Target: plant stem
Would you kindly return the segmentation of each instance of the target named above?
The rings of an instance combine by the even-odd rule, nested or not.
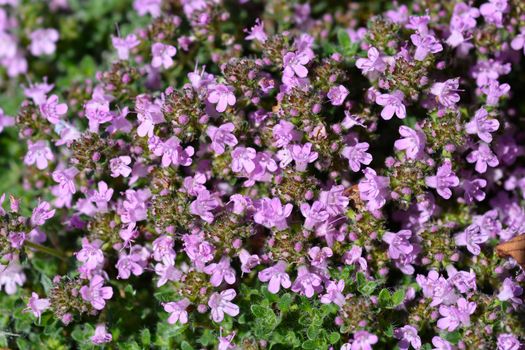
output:
[[[61,259],[65,261],[66,260],[66,256],[61,252],[53,248],[44,246],[30,241],[25,241],[24,244],[25,246],[33,249],[40,252],[54,256]]]

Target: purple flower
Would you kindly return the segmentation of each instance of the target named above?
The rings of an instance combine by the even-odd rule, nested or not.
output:
[[[438,328],[452,332],[456,329],[461,325],[466,326],[470,326],[470,315],[474,313],[476,309],[476,302],[468,302],[465,298],[461,298],[457,300],[457,306],[453,306],[441,305],[439,309],[440,315],[444,317],[439,319],[437,324]]]
[[[460,183],[459,179],[452,170],[452,165],[450,160],[445,160],[443,164],[439,167],[435,176],[430,176],[425,178],[426,185],[437,190],[438,194],[445,199],[449,199],[452,195],[452,190],[451,192],[450,187],[457,187]]]
[[[428,273],[428,278],[423,275],[417,275],[416,280],[420,287],[422,288],[423,294],[426,298],[431,298],[432,300],[430,306],[434,307],[440,304],[444,304],[449,305],[455,303],[457,299],[457,296],[454,291],[453,284],[449,283],[449,281],[443,277],[439,275],[438,271],[432,270]]]
[[[448,281],[456,287],[460,293],[466,293],[472,290],[477,290],[476,281],[476,275],[471,269],[470,272],[462,271],[457,271],[452,265],[447,266]]]
[[[464,231],[460,233],[455,236],[455,241],[457,246],[466,246],[468,251],[475,255],[479,255],[481,250],[479,244],[486,242],[490,238],[489,234],[482,232],[480,228],[477,224],[470,224]]]
[[[352,146],[345,146],[342,151],[343,156],[348,159],[349,163],[350,169],[355,172],[359,171],[361,167],[361,164],[368,165],[372,162],[372,154],[365,152],[369,149],[369,145],[366,141],[362,143],[357,143]]]
[[[390,120],[394,114],[400,119],[404,119],[406,116],[406,109],[403,103],[404,96],[402,92],[397,90],[390,94],[381,94],[377,95],[376,99],[376,103],[384,107],[381,113],[381,117],[385,120]]]
[[[375,211],[381,208],[386,202],[389,193],[388,188],[390,181],[388,177],[378,176],[375,170],[367,167],[363,171],[365,178],[359,182],[358,187],[360,194],[360,198],[365,201],[367,201],[367,209],[371,211]]]
[[[129,54],[130,50],[136,47],[140,44],[140,41],[135,34],[129,34],[124,38],[116,37],[112,37],[112,43],[117,51],[118,56],[119,60],[129,60]]]
[[[471,180],[465,179],[462,183],[462,187],[464,190],[464,198],[466,203],[469,204],[473,203],[475,200],[480,202],[484,200],[486,195],[481,188],[485,188],[488,182],[484,179],[475,179]]]
[[[107,332],[106,327],[104,324],[98,324],[95,329],[95,333],[94,334],[91,338],[92,343],[98,345],[104,344],[112,341],[112,334]]]
[[[132,170],[128,165],[131,164],[131,158],[128,156],[119,156],[119,157],[111,159],[109,167],[110,167],[112,177],[116,177],[120,176],[127,177],[131,174]]]
[[[111,299],[113,295],[113,291],[112,287],[104,286],[104,279],[99,275],[95,275],[91,280],[89,286],[84,286],[80,289],[80,293],[82,297],[85,301],[90,302],[93,307],[97,310],[102,310],[105,306],[106,300]]]
[[[349,350],[373,350],[372,346],[378,342],[378,337],[375,335],[364,330],[358,330],[353,335],[353,341],[348,349]],[[347,350],[342,348],[341,348],[341,350]]]
[[[319,197],[319,201],[324,203],[325,206],[328,213],[333,216],[339,215],[344,213],[349,203],[349,198],[343,194],[345,187],[341,185],[333,185],[329,191],[321,191]]]
[[[162,235],[154,240],[152,244],[153,256],[154,260],[159,261],[157,262],[173,263],[176,257],[176,253],[173,248],[174,244],[174,241],[172,237],[167,235]]]
[[[163,142],[155,136],[149,137],[148,143],[152,149],[154,154],[158,156],[162,156],[162,160],[161,162],[163,167],[167,167],[171,165],[177,165],[188,166],[192,164],[192,158],[191,158],[194,154],[194,148],[191,146],[184,148],[182,146],[179,139],[175,136],[170,137],[167,141]]]
[[[481,91],[486,95],[486,104],[489,106],[496,106],[501,96],[507,95],[510,90],[510,85],[506,83],[500,85],[497,80],[492,80],[486,86],[481,87]]]
[[[46,169],[48,165],[48,161],[54,161],[54,156],[51,150],[47,145],[45,141],[40,140],[33,143],[32,141],[28,140],[28,150],[26,156],[25,154],[24,163],[27,165],[32,165],[36,163],[37,168],[40,170]]]
[[[29,299],[27,306],[28,308],[33,314],[36,317],[40,320],[41,314],[50,307],[50,303],[49,299],[44,298],[40,299],[37,293],[33,292],[32,291],[32,295]]]
[[[173,46],[160,43],[154,43],[151,48],[153,58],[151,63],[152,67],[157,68],[164,67],[162,68],[167,69],[173,66],[174,62],[172,58],[177,54],[177,49]]]
[[[366,260],[362,255],[363,248],[359,246],[354,245],[350,250],[345,253],[343,257],[344,259],[344,263],[348,265],[352,265],[356,264],[359,265],[360,269],[364,271],[366,271],[368,265]]]
[[[274,145],[280,148],[285,147],[291,142],[299,138],[299,133],[293,129],[296,127],[291,123],[285,120],[280,120],[279,123],[273,126],[272,133],[274,141]]]
[[[140,16],[144,16],[149,13],[151,16],[155,18],[160,16],[161,14],[161,10],[162,0],[134,0],[133,5],[133,7],[137,12]]]
[[[522,345],[522,344],[517,337],[512,334],[508,333],[503,333],[498,335],[497,342],[497,350],[520,350]]]
[[[231,167],[234,172],[240,172],[244,170],[247,173],[251,173],[255,168],[255,164],[254,160],[256,157],[256,150],[250,147],[246,148],[241,146],[235,148],[231,154],[232,160]]]
[[[104,261],[104,256],[102,251],[100,248],[103,242],[99,240],[94,240],[91,244],[87,238],[82,238],[82,249],[75,254],[77,259],[79,261],[84,263],[84,267],[90,270],[93,270],[102,265]]]
[[[203,220],[209,223],[213,223],[214,217],[212,211],[220,205],[220,200],[216,196],[212,194],[207,190],[202,190],[204,191],[199,192],[196,199],[190,205],[190,212],[194,215],[198,215]]]
[[[345,297],[343,292],[345,285],[344,280],[340,280],[336,282],[331,280],[326,287],[326,293],[322,295],[320,299],[321,303],[326,304],[333,303],[341,307],[345,304]]]
[[[317,224],[322,223],[327,221],[329,217],[329,213],[326,210],[324,203],[319,201],[315,201],[311,206],[307,203],[301,203],[300,208],[302,214],[306,219],[303,227],[309,230],[312,230]]]
[[[219,293],[214,293],[209,297],[208,305],[211,309],[212,319],[216,322],[221,322],[224,318],[224,314],[227,314],[233,317],[239,315],[239,307],[230,301],[235,298],[236,294],[235,290],[231,289],[227,289]]]
[[[21,286],[25,283],[26,279],[22,266],[19,264],[18,259],[13,259],[6,265],[0,265],[0,291],[3,286],[7,295],[11,295],[17,292],[17,286]]]
[[[416,50],[414,56],[417,61],[422,61],[426,58],[429,53],[437,53],[442,51],[443,47],[439,41],[433,35],[427,34],[421,34],[417,33],[410,36],[412,43],[416,46]]]
[[[488,112],[484,108],[480,108],[475,114],[474,118],[469,122],[465,126],[467,134],[477,134],[479,138],[485,142],[489,143],[492,141],[492,137],[491,133],[499,129],[500,124],[498,120],[494,119],[488,119]]]
[[[383,235],[382,240],[389,244],[388,254],[390,258],[394,259],[398,259],[402,254],[408,254],[412,252],[414,248],[410,241],[409,241],[413,233],[409,230],[402,230],[397,233],[387,232]]]
[[[147,136],[152,138],[154,129],[154,125],[159,124],[165,121],[160,105],[156,103],[152,103],[149,98],[145,95],[139,95],[136,97],[135,108],[137,114],[137,118],[140,123],[137,129],[137,134],[141,137]]]
[[[65,115],[68,109],[67,104],[63,103],[59,104],[57,95],[51,95],[46,102],[42,103],[39,107],[42,114],[49,122],[53,124],[57,124],[60,120],[60,116]]]
[[[170,262],[166,262],[155,264],[155,273],[160,277],[157,283],[157,287],[161,287],[169,281],[180,281],[182,277],[182,272],[174,266],[174,261]]]
[[[181,324],[186,324],[188,321],[188,313],[186,310],[189,305],[190,305],[190,301],[186,298],[176,302],[172,302],[164,303],[163,307],[166,312],[170,313],[168,320],[167,320],[169,324],[174,324],[178,321]]]
[[[38,205],[33,210],[31,218],[31,224],[34,226],[40,226],[44,224],[48,220],[54,216],[56,210],[55,209],[51,209],[51,205],[47,202],[46,201],[42,201],[38,203]]]
[[[242,248],[238,255],[241,262],[241,270],[243,273],[247,273],[251,272],[252,269],[260,264],[260,259],[258,255],[256,254],[251,255],[249,252]]]
[[[432,350],[453,350],[453,347],[451,343],[450,343],[446,340],[438,336],[434,336],[432,339],[432,343],[434,347]]]
[[[187,234],[182,236],[184,250],[190,259],[196,266],[201,271],[206,263],[212,260],[214,256],[215,250],[214,246],[208,242],[204,240],[204,236],[202,232],[198,234]]]
[[[227,106],[234,106],[236,102],[236,98],[233,92],[234,90],[232,87],[221,84],[216,84],[218,85],[213,85],[209,87],[209,93],[207,99],[207,101],[213,104],[216,104],[216,111],[220,113],[224,112],[227,108]]]
[[[56,43],[59,38],[59,32],[54,29],[39,29],[34,31],[30,35],[31,43],[29,47],[31,54],[35,56],[50,55],[54,53],[56,49]]]
[[[250,30],[245,30],[249,35],[244,39],[249,40],[256,40],[264,44],[267,39],[267,35],[264,30],[264,22],[262,22],[258,17],[255,22],[255,25],[250,28]]]
[[[433,84],[430,91],[432,95],[434,95],[438,103],[445,107],[452,107],[460,101],[460,97],[458,93],[459,82],[459,78],[455,78],[453,79],[449,79],[444,82],[438,82]]]
[[[426,142],[426,136],[421,130],[415,130],[403,125],[399,127],[399,134],[405,138],[403,138],[395,141],[394,146],[396,150],[405,150],[408,159],[420,159],[423,152]]]
[[[0,108],[0,133],[5,129],[3,128],[7,127],[15,125],[15,119],[12,117],[5,115],[3,109]]]
[[[293,283],[291,289],[294,292],[304,295],[308,298],[313,297],[314,293],[318,291],[322,290],[321,283],[322,285],[322,280],[320,276],[315,273],[311,272],[308,268],[304,266],[300,266],[298,269],[298,275],[296,279]]]
[[[332,105],[337,106],[338,106],[342,105],[349,92],[343,85],[337,85],[339,86],[331,87],[327,95]]]
[[[229,284],[234,284],[236,280],[236,276],[235,271],[230,265],[230,260],[228,256],[223,256],[219,263],[213,263],[205,267],[203,270],[206,274],[211,275],[210,282],[212,286],[219,287],[224,280]]]
[[[480,143],[477,150],[473,150],[466,158],[469,163],[476,163],[475,170],[479,173],[485,173],[487,169],[487,166],[494,167],[499,166],[499,161],[497,157],[491,150],[489,146],[485,143]]]
[[[283,76],[288,77],[292,77],[295,75],[300,78],[304,78],[308,75],[308,71],[305,65],[309,63],[312,57],[308,53],[304,52],[300,52],[296,53],[293,52],[289,52],[284,55],[283,60],[284,69]]]
[[[382,73],[386,70],[386,65],[381,56],[378,50],[374,47],[369,47],[367,54],[368,58],[361,58],[357,59],[356,64],[357,68],[359,68],[364,74],[369,73],[376,71]]]
[[[517,307],[523,303],[521,296],[523,295],[523,288],[518,285],[518,284],[514,282],[512,278],[506,278],[503,282],[498,295],[498,299],[502,301],[509,301],[512,303],[513,307]]]
[[[75,194],[76,190],[74,178],[79,172],[75,167],[71,167],[64,170],[56,170],[52,173],[52,177],[55,182],[59,183],[59,190],[62,195]]]
[[[519,50],[523,49],[525,55],[525,27],[523,27],[520,29],[520,33],[516,36],[515,36],[511,42],[511,47],[515,50]]]
[[[211,125],[207,127],[206,134],[212,139],[211,147],[214,152],[218,155],[223,154],[225,150],[225,145],[232,147],[236,146],[238,142],[237,138],[232,133],[235,128],[234,124],[230,122],[231,123],[225,123],[218,127]]]
[[[280,261],[272,267],[267,268],[263,270],[258,273],[258,277],[261,282],[269,282],[268,289],[270,293],[275,294],[279,292],[281,286],[286,289],[291,287],[291,281],[289,276],[286,272],[287,265],[284,261]]]
[[[307,167],[308,163],[314,162],[318,157],[318,153],[311,150],[313,144],[307,143],[303,145],[293,145],[291,149],[291,155],[295,163],[295,169],[300,172],[305,171]]]
[[[394,331],[394,337],[400,340],[398,345],[400,350],[405,350],[409,349],[410,345],[415,349],[420,349],[422,344],[421,345],[421,340],[415,327],[408,325],[406,325],[400,328],[399,328]]]
[[[262,198],[259,202],[257,210],[253,217],[255,222],[266,227],[270,229],[274,227],[278,230],[285,230],[288,226],[286,220],[290,215],[293,209],[293,205],[289,203],[283,206],[279,198]]]
[[[507,9],[508,3],[507,5],[507,0],[489,0],[489,2],[485,3],[480,6],[480,13],[484,18],[486,22],[493,24],[497,27],[502,27],[503,14]]]

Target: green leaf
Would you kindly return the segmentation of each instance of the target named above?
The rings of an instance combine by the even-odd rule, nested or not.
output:
[[[328,335],[328,340],[330,344],[334,344],[338,342],[339,341],[341,337],[339,333],[337,332],[333,332]]]
[[[317,339],[321,328],[316,325],[313,324],[307,328],[307,337],[311,340],[315,340]]]
[[[456,344],[459,342],[462,337],[461,333],[458,331],[454,331],[456,332],[447,332],[443,334],[442,335],[443,338],[451,343],[455,345]]]
[[[256,304],[251,306],[251,311],[256,317],[263,318],[268,314],[269,309],[266,307],[259,305]]]
[[[381,308],[382,307],[387,307],[391,305],[391,297],[390,292],[386,289],[385,288],[381,290],[378,296],[378,302]]]
[[[194,350],[194,349],[187,341],[183,341],[181,344],[181,350]]]
[[[303,349],[308,349],[317,350],[319,349],[318,344],[316,341],[311,340],[307,340],[301,344]]]
[[[405,295],[405,290],[401,289],[394,292],[391,299],[392,301],[393,307],[395,307],[399,305],[404,301]]]
[[[337,33],[338,42],[342,49],[345,51],[349,49],[352,43],[348,33],[346,30],[342,29],[339,29]]]
[[[140,336],[141,334],[141,341],[144,346],[149,346],[151,343],[151,334],[149,330],[149,329],[146,328],[142,330]]]
[[[277,304],[277,307],[283,312],[285,312],[289,310],[290,306],[292,303],[292,296],[288,293],[284,293],[286,294],[283,294]]]

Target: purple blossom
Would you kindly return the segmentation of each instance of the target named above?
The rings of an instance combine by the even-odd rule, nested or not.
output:
[[[237,316],[239,313],[239,307],[230,301],[235,298],[236,294],[235,290],[231,289],[227,289],[219,293],[214,293],[209,297],[208,305],[211,309],[211,313],[213,321],[217,322],[221,322],[224,318],[224,314],[227,314],[233,317]]]
[[[460,183],[459,179],[455,174],[452,169],[452,165],[449,160],[445,160],[443,164],[439,167],[435,176],[430,176],[425,178],[426,185],[437,190],[438,194],[445,199],[449,199],[452,195],[451,187],[457,187]]]
[[[486,196],[485,192],[482,189],[486,187],[487,183],[486,179],[472,179],[474,180],[465,179],[462,183],[462,187],[464,190],[464,198],[466,203],[469,204],[473,203],[475,200],[480,202],[484,200]]]
[[[162,0],[134,0],[133,5],[133,7],[137,12],[140,16],[144,16],[149,13],[151,16],[155,18],[160,16],[161,14],[161,10]]]
[[[299,133],[293,129],[296,127],[291,123],[285,120],[280,120],[278,124],[275,125],[272,129],[272,133],[274,141],[274,145],[280,148],[285,147],[291,142],[299,138]]]
[[[291,155],[295,163],[295,170],[301,172],[306,170],[308,164],[313,162],[317,160],[318,156],[317,152],[311,150],[312,148],[312,143],[307,143],[303,145],[293,145],[291,149]]]
[[[216,208],[220,206],[220,200],[216,196],[212,194],[207,190],[202,190],[204,191],[199,192],[196,199],[190,204],[190,212],[194,215],[198,215],[203,220],[209,223],[213,223],[214,217],[212,211]]]
[[[400,119],[404,119],[406,116],[406,108],[403,102],[404,96],[402,92],[397,90],[390,94],[381,94],[377,95],[376,99],[376,103],[384,107],[381,113],[381,117],[385,120],[390,120],[394,114]]]
[[[301,203],[300,208],[302,214],[306,219],[304,224],[304,228],[311,230],[318,224],[324,222],[329,219],[329,214],[326,210],[324,203],[319,201],[315,201],[311,206],[307,203]]]
[[[207,127],[206,134],[212,139],[211,147],[214,152],[218,155],[223,154],[225,150],[225,145],[232,147],[236,146],[238,142],[237,138],[232,133],[235,128],[234,124],[230,122],[231,123],[225,123],[218,127],[211,125]]]
[[[477,150],[473,150],[466,158],[469,163],[475,163],[475,170],[479,173],[485,173],[487,170],[487,166],[494,167],[499,166],[499,161],[497,157],[491,150],[489,146],[485,143],[480,143]]]
[[[431,53],[437,53],[443,51],[443,47],[437,38],[432,35],[428,34],[421,34],[417,33],[410,36],[412,43],[416,46],[416,50],[414,56],[417,61],[422,61]]]
[[[287,265],[284,261],[280,261],[273,266],[263,270],[258,273],[258,277],[261,282],[269,282],[268,289],[270,293],[275,294],[279,292],[281,286],[286,289],[291,287],[291,281],[289,276],[286,272]]]
[[[396,150],[405,150],[408,159],[420,159],[422,155],[426,143],[426,139],[425,134],[421,131],[412,129],[403,125],[399,127],[399,131],[400,135],[404,138],[396,140],[394,146]]]
[[[9,127],[15,125],[15,119],[12,117],[4,114],[4,112],[2,108],[0,108],[0,132],[1,134],[5,127]]]
[[[501,84],[496,80],[492,80],[485,86],[481,87],[481,91],[486,95],[486,104],[489,106],[496,106],[498,103],[501,96],[507,95],[510,90],[510,85],[506,83]]]
[[[46,201],[42,201],[38,203],[37,207],[34,208],[31,217],[31,224],[34,226],[40,226],[44,224],[48,220],[53,217],[56,211],[55,209],[51,209],[51,205],[47,202]]]
[[[260,259],[258,255],[256,254],[251,254],[243,248],[239,253],[238,255],[241,262],[241,271],[244,273],[250,273],[252,269],[259,265],[260,263]]]
[[[117,262],[116,267],[118,271],[118,275],[117,278],[122,279],[127,279],[132,275],[137,276],[141,275],[144,271],[143,261],[140,252],[135,251],[128,254],[121,254]]]
[[[54,29],[37,29],[30,34],[31,43],[29,49],[32,55],[37,56],[50,55],[54,53],[56,49],[56,43],[59,38],[59,32]]]
[[[181,271],[177,269],[174,265],[174,261],[170,262],[166,262],[158,263],[155,266],[155,272],[159,277],[157,284],[157,287],[161,287],[169,281],[180,281],[183,275]]]
[[[502,27],[503,14],[507,9],[508,3],[507,5],[507,0],[488,0],[490,1],[485,3],[480,6],[480,13],[484,18],[486,22],[496,25],[498,27]]]
[[[409,241],[413,233],[409,230],[402,230],[397,233],[387,232],[383,235],[382,240],[389,244],[388,254],[390,258],[394,259],[398,259],[402,254],[409,254],[413,251],[414,247]]]
[[[192,303],[186,298],[176,302],[172,302],[164,303],[163,307],[166,312],[170,313],[168,320],[167,320],[169,324],[173,324],[177,323],[177,320],[181,324],[186,324],[188,321],[188,312],[186,311],[187,307]]]
[[[432,339],[432,343],[434,347],[432,350],[453,350],[453,347],[451,343],[450,343],[446,340],[438,336],[434,336]]]
[[[240,172],[244,170],[247,173],[251,173],[255,168],[255,164],[254,160],[256,157],[256,150],[250,147],[246,148],[240,146],[235,148],[231,154],[232,158],[231,167],[234,172]]]
[[[23,269],[17,259],[12,259],[14,260],[9,261],[7,265],[0,265],[0,291],[2,287],[3,287],[7,295],[11,295],[17,292],[17,286],[21,286],[25,283],[26,279]]]
[[[140,41],[135,34],[129,34],[124,38],[116,37],[112,37],[112,43],[117,51],[118,56],[119,60],[129,60],[129,54],[130,50],[140,45]]]
[[[488,143],[492,142],[492,137],[491,133],[499,129],[500,124],[498,120],[494,119],[488,119],[488,112],[484,108],[480,108],[475,114],[474,118],[469,122],[465,126],[467,134],[477,134],[479,138],[483,141]]]
[[[88,302],[97,310],[102,310],[105,306],[106,300],[111,299],[113,295],[113,291],[112,287],[104,286],[104,279],[99,275],[95,275],[90,281],[89,286],[84,286],[80,289],[80,293],[83,299]]]
[[[255,25],[250,28],[250,30],[244,30],[250,35],[247,35],[245,39],[248,40],[256,40],[260,42],[261,43],[265,43],[267,39],[267,34],[265,33],[264,26],[264,22],[262,22],[258,17],[255,22]]]
[[[55,182],[59,183],[59,190],[62,195],[72,194],[76,193],[76,189],[74,179],[79,172],[75,167],[71,167],[63,170],[56,170],[52,173],[52,177]]]
[[[439,309],[439,313],[443,317],[438,320],[437,324],[438,328],[452,332],[460,326],[470,326],[470,316],[475,312],[476,308],[476,302],[468,302],[465,298],[461,298],[457,300],[457,306],[453,306],[441,305]]]
[[[517,337],[512,334],[508,333],[503,333],[498,335],[497,342],[497,350],[519,350],[522,348],[522,344]]]
[[[502,301],[509,301],[515,308],[523,303],[522,298],[523,292],[523,288],[521,287],[510,278],[505,278],[498,294],[498,299]]]
[[[59,104],[57,95],[51,95],[47,100],[47,101],[42,103],[39,107],[42,114],[49,122],[53,124],[57,124],[60,120],[60,116],[65,115],[68,109],[67,104],[63,103]]]
[[[482,232],[480,228],[477,224],[470,224],[464,231],[460,233],[455,236],[455,241],[457,246],[466,246],[468,251],[474,255],[479,255],[481,251],[479,244],[486,242],[490,237],[487,233]]]
[[[82,238],[82,249],[76,253],[76,257],[79,261],[84,263],[83,266],[89,270],[93,270],[97,268],[103,264],[104,260],[104,256],[101,247],[103,242],[99,240],[94,240],[91,244],[87,238]]]
[[[349,203],[349,198],[344,195],[344,186],[340,185],[334,185],[327,191],[321,191],[319,197],[319,201],[324,204],[328,213],[332,216],[343,214]]]
[[[39,170],[45,170],[48,166],[48,161],[54,161],[54,156],[51,150],[47,145],[46,141],[40,140],[33,143],[32,141],[28,140],[28,150],[25,156],[24,161],[25,165],[32,165],[36,163],[36,165]]]
[[[522,48],[525,55],[525,27],[522,27],[519,34],[515,36],[511,42],[511,45],[512,49],[517,50],[522,50]]]
[[[371,47],[368,49],[367,56],[369,58],[361,58],[357,59],[356,64],[357,68],[359,68],[364,74],[373,72],[378,71],[376,72],[383,73],[386,69],[386,65],[381,56],[379,51],[375,47]]]
[[[157,262],[173,263],[176,257],[176,253],[174,249],[174,241],[172,237],[167,235],[162,235],[154,240],[152,244],[152,249],[153,253],[152,256]]]
[[[107,343],[112,341],[112,334],[107,332],[106,327],[104,324],[98,324],[95,329],[95,331],[94,335],[90,338],[93,344],[99,345]]]
[[[173,66],[174,62],[172,58],[177,54],[177,49],[173,46],[160,43],[154,43],[151,48],[153,58],[151,63],[152,67],[157,68],[164,67],[162,68],[167,69]]]
[[[202,233],[196,234],[187,234],[182,236],[184,250],[189,258],[196,266],[199,270],[203,269],[205,264],[213,259],[215,251],[214,246],[205,240]]]
[[[426,298],[432,299],[430,306],[434,307],[441,304],[449,305],[455,303],[457,299],[457,296],[454,291],[453,284],[449,283],[449,281],[443,277],[439,275],[438,271],[431,270],[426,278],[424,275],[417,275],[416,280],[420,287],[422,288],[423,294]]]
[[[300,78],[304,78],[308,75],[308,71],[305,65],[309,63],[312,57],[308,54],[304,52],[300,52],[296,53],[293,52],[289,52],[284,55],[283,60],[284,69],[283,76],[288,77],[292,77],[295,75]]]
[[[321,283],[322,285],[322,280],[320,276],[316,273],[312,272],[305,266],[300,266],[298,269],[298,275],[296,279],[293,283],[291,289],[292,291],[300,294],[305,296],[309,298],[313,297],[314,293],[322,290]]]
[[[234,90],[232,87],[221,84],[216,84],[218,85],[213,85],[209,87],[209,93],[207,99],[207,101],[213,104],[216,104],[216,111],[220,113],[224,112],[228,106],[234,106],[236,102],[236,98],[233,92]]]
[[[433,84],[430,91],[432,95],[434,95],[438,103],[445,107],[452,107],[460,101],[460,97],[458,93],[459,83],[459,78],[455,78],[453,79],[449,79],[444,82],[438,82]]]
[[[367,269],[367,265],[368,265],[366,260],[362,255],[363,248],[359,246],[354,245],[350,250],[345,253],[343,257],[344,259],[344,263],[347,265],[359,265],[360,269],[364,271],[368,270]]]
[[[371,211],[375,211],[381,208],[385,204],[388,197],[388,188],[390,181],[388,177],[378,176],[375,170],[367,167],[363,171],[365,178],[359,182],[358,187],[360,194],[360,198],[365,201],[367,201],[367,209]]]
[[[375,335],[364,330],[358,330],[353,335],[353,340],[351,344],[347,349],[341,348],[341,350],[373,350],[372,346],[378,342],[378,337]]]
[[[213,263],[205,267],[203,270],[206,274],[211,275],[210,282],[213,286],[217,287],[221,285],[224,279],[228,285],[234,284],[236,280],[236,276],[235,271],[230,265],[230,258],[225,256],[221,258],[220,263]]]
[[[333,106],[338,106],[342,105],[346,97],[348,96],[349,92],[343,85],[339,85],[331,88],[330,89],[327,95],[327,96]]]
[[[406,325],[400,328],[399,328],[394,331],[394,337],[400,340],[398,344],[400,350],[407,350],[411,345],[415,349],[420,349],[422,344],[421,345],[421,340],[415,327],[408,325]]]
[[[33,292],[32,291],[32,295],[29,299],[27,306],[28,308],[33,314],[36,317],[40,320],[41,314],[50,307],[50,303],[49,299],[44,298],[40,298],[37,293]]]
[[[292,204],[288,203],[283,206],[279,198],[262,198],[259,202],[257,210],[253,217],[255,222],[266,227],[270,229],[274,227],[278,230],[285,230],[288,226],[286,220],[290,215],[293,208]]]
[[[347,158],[349,162],[350,169],[354,172],[358,172],[361,168],[361,164],[368,165],[372,162],[372,155],[366,151],[369,149],[369,145],[366,141],[362,143],[357,143],[352,146],[345,146],[342,151],[343,157]]]
[[[345,297],[343,292],[345,285],[344,280],[340,280],[336,282],[331,280],[326,287],[326,294],[321,295],[320,299],[321,303],[326,304],[333,303],[341,307],[345,304]]]
[[[135,104],[135,109],[137,113],[137,118],[140,123],[137,129],[137,134],[141,137],[147,136],[149,137],[153,136],[154,125],[164,122],[164,117],[160,105],[156,103],[152,103],[146,95],[140,95],[136,97]]]
[[[110,167],[112,177],[116,177],[120,176],[127,177],[131,174],[132,170],[129,166],[131,163],[131,158],[128,156],[119,156],[119,157],[111,159],[109,167]]]

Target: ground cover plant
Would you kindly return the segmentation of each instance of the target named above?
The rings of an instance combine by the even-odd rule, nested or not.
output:
[[[410,1],[162,0],[58,0],[46,1],[0,0],[0,318],[0,346],[11,349],[326,349],[357,350],[380,349],[521,349],[525,336],[522,287],[525,276],[516,251],[498,255],[496,246],[525,234],[524,91],[525,3],[519,0],[461,1],[414,0]]]

